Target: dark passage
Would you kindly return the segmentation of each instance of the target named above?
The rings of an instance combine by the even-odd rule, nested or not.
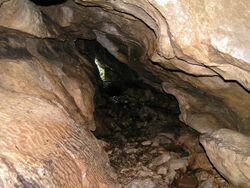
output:
[[[119,62],[111,55],[99,44],[94,41],[90,41],[78,40],[76,43],[81,53],[87,55],[90,61],[97,63],[102,72],[100,74],[102,80],[96,94],[95,107],[95,115],[97,128],[94,133],[109,155],[110,162],[116,174],[117,181],[124,187],[129,188],[181,188],[210,187],[216,185],[222,187],[227,185],[210,164],[203,149],[199,144],[198,133],[182,123],[178,118],[180,112],[178,107],[178,103],[174,96],[161,92],[140,80],[136,74],[125,65]]]
[[[61,4],[67,1],[68,0],[31,0],[32,2],[38,5],[43,6],[49,6],[54,5]]]

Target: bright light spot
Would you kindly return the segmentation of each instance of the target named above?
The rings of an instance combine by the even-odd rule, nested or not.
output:
[[[105,78],[105,70],[106,69],[102,68],[101,64],[95,56],[95,63],[97,66],[99,73],[100,77],[104,82]]]
[[[216,48],[223,52],[225,52],[229,49],[228,48],[229,44],[228,46],[229,41],[228,37],[223,35],[219,36],[220,35],[212,35],[211,40],[212,45]]]
[[[167,4],[168,2],[168,0],[156,0],[156,1],[158,4],[163,6]]]

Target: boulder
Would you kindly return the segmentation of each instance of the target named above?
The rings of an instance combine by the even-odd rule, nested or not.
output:
[[[206,134],[201,136],[200,140],[205,149],[208,156],[210,160],[216,168],[228,181],[232,183],[238,187],[250,187],[250,138],[240,133],[227,129],[221,129],[210,134]]]

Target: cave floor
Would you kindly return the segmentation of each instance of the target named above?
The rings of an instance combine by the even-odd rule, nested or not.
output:
[[[96,103],[96,116],[101,126],[97,128],[95,134],[107,152],[112,166],[116,174],[117,181],[124,187],[129,188],[165,188],[169,187],[174,188],[193,188],[197,187],[201,188],[230,187],[228,183],[223,179],[211,165],[203,149],[199,143],[198,137],[198,133],[179,121],[178,117],[179,113],[178,104],[174,97],[166,94],[161,93],[138,81],[130,83],[104,83],[104,87],[101,91]]]

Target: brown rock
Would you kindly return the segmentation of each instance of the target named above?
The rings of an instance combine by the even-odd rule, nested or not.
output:
[[[190,155],[188,158],[188,160],[190,168],[195,170],[196,169],[201,169],[208,170],[208,171],[213,169],[213,167],[208,159],[207,155],[204,153],[197,153]]]
[[[181,178],[177,180],[177,187],[180,188],[196,188],[198,186],[198,182],[195,176],[185,175],[187,176],[182,176]]]

